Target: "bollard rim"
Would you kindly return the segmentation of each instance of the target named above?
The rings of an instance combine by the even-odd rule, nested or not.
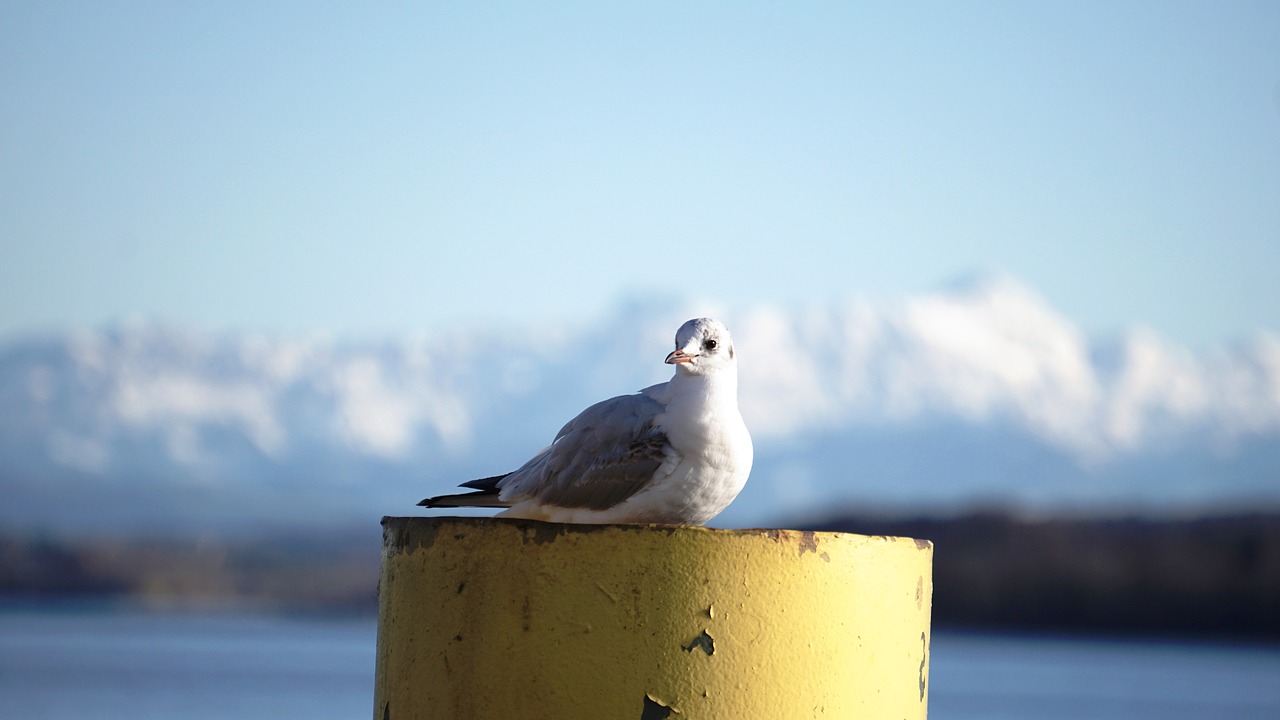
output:
[[[528,539],[540,544],[565,536],[575,535],[579,536],[618,532],[661,533],[671,536],[684,535],[688,536],[750,538],[764,537],[778,541],[794,541],[803,549],[809,548],[816,552],[820,539],[845,540],[859,538],[871,541],[902,543],[907,542],[914,543],[919,551],[932,551],[934,547],[932,540],[902,536],[874,535],[846,532],[757,527],[736,529],[686,525],[647,523],[628,523],[594,524],[564,523],[518,518],[459,516],[383,516],[381,522],[384,532],[384,544],[394,543],[399,551],[410,545],[431,545],[434,541],[434,535],[445,525],[459,525],[477,528],[496,527],[510,527],[522,531]],[[416,532],[430,535],[415,543],[411,542],[407,534]]]

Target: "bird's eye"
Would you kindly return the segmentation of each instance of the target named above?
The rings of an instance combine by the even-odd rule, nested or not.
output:
[[[717,340],[713,339],[707,339],[704,344],[705,349],[709,351],[713,351],[717,348],[718,344]]]

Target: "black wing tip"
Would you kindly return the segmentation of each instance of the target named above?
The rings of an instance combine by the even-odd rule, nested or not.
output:
[[[499,475],[467,481],[458,486],[488,492],[496,492],[498,489],[498,483],[512,473],[504,473]]]

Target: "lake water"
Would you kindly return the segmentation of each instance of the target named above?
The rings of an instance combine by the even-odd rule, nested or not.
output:
[[[131,611],[8,607],[0,610],[0,718],[48,719],[257,718],[362,719],[371,717],[376,623],[372,620],[292,619],[250,615],[157,614]],[[931,720],[1159,719],[1280,718],[1280,648],[969,635],[938,632],[932,640],[930,714]]]

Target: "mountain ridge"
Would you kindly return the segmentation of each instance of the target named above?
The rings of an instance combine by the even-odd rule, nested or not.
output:
[[[702,314],[720,315],[733,330],[741,361],[741,407],[757,445],[757,463],[747,490],[716,525],[764,524],[781,512],[801,514],[834,505],[950,508],[1002,498],[1016,507],[1280,503],[1280,348],[1280,338],[1269,332],[1232,346],[1192,352],[1139,327],[1107,342],[1092,340],[1032,290],[1006,275],[984,275],[889,304],[855,300],[790,310],[766,305],[728,309],[692,299],[629,299],[593,322],[523,329],[473,327],[382,342],[196,330],[136,320],[107,330],[47,334],[0,342],[0,478],[17,500],[0,511],[0,523],[55,526],[72,516],[119,523],[182,522],[218,527],[276,520],[292,523],[409,512],[415,500],[470,478],[511,469],[545,444],[568,418],[591,402],[665,380],[670,370],[661,362],[681,321]]]

